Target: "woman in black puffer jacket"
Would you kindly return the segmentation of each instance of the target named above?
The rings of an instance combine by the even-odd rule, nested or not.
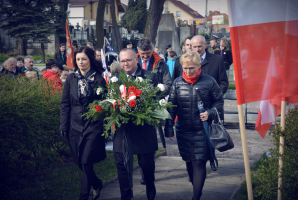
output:
[[[202,121],[208,121],[210,124],[216,116],[216,111],[211,108],[215,107],[220,113],[224,104],[223,95],[219,86],[213,78],[201,72],[201,60],[200,55],[196,52],[188,50],[188,52],[181,56],[180,60],[183,70],[183,76],[179,77],[173,82],[169,96],[169,101],[178,106],[168,110],[173,120],[166,120],[165,131],[165,136],[170,138],[172,140],[174,136],[174,131],[173,126],[175,117],[179,116],[176,125],[176,135],[180,154],[182,158],[186,163],[187,168],[190,179],[193,185],[193,191],[194,193],[193,200],[197,200],[200,199],[206,176],[206,163],[211,157],[208,147]],[[206,112],[200,114],[197,105],[196,89],[198,87]]]

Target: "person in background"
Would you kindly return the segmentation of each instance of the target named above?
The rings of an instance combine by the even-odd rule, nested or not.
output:
[[[77,48],[78,50],[78,44],[73,42],[72,44],[74,52],[75,51],[76,51]]]
[[[59,46],[59,51],[55,53],[54,59],[55,59],[58,61],[56,62],[61,64],[61,66],[66,64],[67,58],[66,46],[65,43],[61,43]]]
[[[232,54],[231,50],[227,47],[227,42],[228,44],[227,38],[223,37],[222,39],[221,37],[220,45],[220,49],[216,50],[215,50],[214,54],[216,54],[222,56],[224,63],[225,68],[228,79],[229,77],[229,72],[230,66],[233,62]]]
[[[51,85],[52,83],[54,88],[58,88],[62,87],[62,82],[59,76],[59,70],[60,72],[59,66],[56,65],[56,60],[51,58],[47,60],[46,64],[46,68],[47,70],[43,72],[43,76],[45,80],[50,80],[49,82]]]
[[[184,44],[182,47],[182,54],[186,53],[186,49]]]
[[[182,66],[180,63],[180,57],[178,57],[175,62],[175,65],[172,77],[172,80],[175,80],[177,77],[182,76],[182,71],[183,73]],[[191,40],[193,36],[188,36],[185,40],[184,49],[185,47],[185,52],[187,52],[190,48],[191,50]]]
[[[101,58],[101,49],[96,49],[95,54],[95,58],[96,60],[101,62],[102,61]]]
[[[121,69],[121,66],[119,61],[114,61],[110,66],[110,72],[113,74],[120,73]]]
[[[93,91],[100,86],[106,90],[106,83],[102,75],[103,70],[101,63],[95,61],[95,53],[93,49],[83,46],[78,49],[74,54],[75,61],[74,64],[76,72],[68,76],[64,85],[63,93],[61,101],[60,112],[60,133],[63,138],[67,138],[73,158],[74,163],[79,167],[82,172],[81,179],[79,200],[88,200],[89,198],[91,186],[93,189],[91,200],[99,199],[100,195],[100,191],[103,187],[102,181],[95,174],[93,167],[94,163],[98,163],[106,158],[105,143],[105,139],[103,135],[103,120],[99,121],[93,121],[93,118],[87,119],[81,115],[85,114],[88,111],[87,106],[95,100],[103,100],[103,94],[98,95]],[[95,108],[100,112],[101,107]],[[64,187],[68,187],[66,184]]]
[[[167,44],[166,50],[167,52],[164,57],[165,57],[165,62],[167,62],[169,56],[169,52],[172,51],[172,47],[170,43],[168,46]]]
[[[214,54],[216,50],[220,50],[218,46],[217,45],[217,38],[216,37],[212,37],[210,41],[210,48],[208,48],[208,52],[211,54]]]
[[[75,72],[74,71],[71,67],[71,69],[69,69],[69,75]]]
[[[20,73],[21,75],[21,71],[24,66],[24,58],[21,56],[19,56],[15,59],[17,59],[17,68],[16,68],[19,74]]]
[[[174,120],[177,115],[179,117],[175,126],[176,130],[176,135],[179,152],[182,158],[186,162],[186,166],[190,180],[193,186],[193,200],[200,200],[206,176],[206,163],[211,157],[211,153],[208,147],[205,132],[203,126],[203,121],[207,121],[210,123],[217,115],[214,107],[220,112],[224,103],[222,91],[214,79],[204,73],[201,69],[201,58],[198,52],[189,50],[179,58],[183,69],[183,75],[175,79],[171,88],[168,101],[177,106],[167,110],[169,111],[172,119],[167,119],[165,125],[165,136],[171,140],[175,137],[174,128]],[[204,113],[200,113],[197,106],[196,87],[198,89],[206,111]]]
[[[160,53],[160,51],[159,47],[154,47],[154,51],[157,55],[165,60],[165,59],[164,55]]]
[[[69,74],[69,70],[68,69],[64,69],[61,74],[60,77],[60,78],[63,84],[65,82],[67,77]]]
[[[93,44],[90,42],[88,42],[86,46],[94,50]]]
[[[132,49],[137,53],[135,49],[134,50],[133,45],[131,41],[128,41],[126,46],[127,48]]]
[[[1,74],[7,74],[18,75],[18,70],[16,69],[17,61],[15,58],[11,57],[9,58],[5,61],[3,65],[3,69],[1,70]]]
[[[175,62],[177,58],[177,54],[173,51],[170,51],[169,55],[170,57],[170,59],[168,59],[167,63],[171,77],[172,77],[172,81],[173,79],[173,74]]]

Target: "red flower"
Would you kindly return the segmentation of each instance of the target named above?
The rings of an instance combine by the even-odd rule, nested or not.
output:
[[[23,74],[22,75],[22,76],[26,76],[26,73],[25,73]]]
[[[97,106],[93,105],[93,109],[94,108]]]
[[[136,91],[136,87],[134,86],[130,86],[128,90],[128,93],[127,93],[129,96],[130,92],[135,92]]]
[[[97,105],[96,108],[97,112],[101,112],[102,109],[100,105]]]
[[[129,104],[131,108],[132,107],[135,107],[137,103],[135,100],[130,100]]]
[[[138,89],[135,91],[136,96],[139,97],[140,97],[140,96],[142,93],[142,91]]]
[[[27,69],[30,71],[32,71],[32,68]]]

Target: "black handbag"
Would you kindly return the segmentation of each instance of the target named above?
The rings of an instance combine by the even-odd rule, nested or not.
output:
[[[214,118],[212,122],[212,123],[209,127],[209,135],[211,144],[213,148],[219,150],[217,151],[223,152],[231,149],[234,148],[234,144],[230,136],[222,124],[218,113],[216,108],[212,108],[215,109],[217,117],[217,123],[214,122]]]

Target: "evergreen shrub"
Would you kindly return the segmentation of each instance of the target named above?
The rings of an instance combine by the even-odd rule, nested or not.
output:
[[[278,191],[278,175],[279,161],[280,153],[279,155],[280,136],[284,136],[285,140],[284,150],[284,154],[282,156],[283,161],[282,176],[282,185],[281,189],[282,193],[282,199],[297,200],[298,198],[298,106],[294,109],[290,110],[286,117],[285,126],[285,131],[281,131],[281,127],[277,123],[277,127],[269,132],[270,135],[272,135],[273,141],[276,147],[271,149],[270,150],[270,157],[267,159],[262,159],[262,163],[258,171],[256,171],[254,175],[258,178],[260,182],[256,188],[255,195],[258,196],[262,196],[262,199],[276,199]]]
[[[37,81],[29,80],[24,76],[19,75],[18,77],[3,74],[0,78],[0,177],[1,183],[6,183],[0,187],[0,191],[4,187],[8,187],[16,183],[25,176],[42,169],[46,168],[48,164],[59,158],[59,153],[63,153],[64,148],[67,146],[67,142],[60,137],[59,130],[60,105],[62,92],[58,93],[53,91],[53,86],[43,79]]]

